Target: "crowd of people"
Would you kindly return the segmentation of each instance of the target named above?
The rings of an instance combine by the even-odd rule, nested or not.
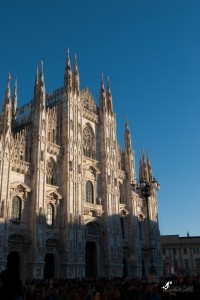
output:
[[[167,278],[161,277],[159,282],[150,282],[149,278],[144,277],[140,279],[134,278],[99,278],[67,279],[55,278],[44,280],[45,279],[37,280],[39,279],[27,280],[23,285],[19,273],[16,269],[9,268],[1,272],[0,277],[0,300],[81,300],[152,300],[184,299],[195,300],[200,300],[200,276],[171,277]]]
[[[113,279],[103,278],[77,279],[60,279],[56,278],[49,280],[34,280],[26,282],[24,294],[26,295],[24,299],[31,300],[51,300],[55,299],[60,300],[116,300],[114,299],[123,300],[158,300],[179,299],[200,300],[200,278],[187,276],[178,278],[174,276],[173,278],[167,278],[161,277],[159,283],[149,282],[147,278],[143,278],[139,279],[135,278],[111,278]]]

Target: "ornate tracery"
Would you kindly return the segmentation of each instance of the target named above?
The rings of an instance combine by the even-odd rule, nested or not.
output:
[[[83,130],[83,151],[84,155],[88,157],[93,158],[95,157],[95,140],[94,133],[92,129],[89,125],[86,125]]]
[[[56,143],[56,134],[57,118],[57,109],[55,105],[54,107],[50,109],[50,107],[47,112],[48,114],[48,124],[47,128],[48,132],[48,142],[52,143]]]
[[[57,183],[57,169],[56,162],[52,159],[50,159],[47,161],[46,172],[47,170],[46,179],[47,184],[54,185],[58,184]]]

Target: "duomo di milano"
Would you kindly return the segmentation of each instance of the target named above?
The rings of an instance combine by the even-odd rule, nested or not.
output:
[[[127,120],[125,125],[124,142],[124,151],[120,147],[116,138],[116,116],[113,110],[113,102],[109,82],[105,85],[102,77],[100,87],[99,105],[96,104],[88,88],[80,90],[80,81],[76,57],[74,57],[74,65],[72,69],[68,53],[64,73],[64,86],[46,95],[43,65],[41,61],[40,71],[36,73],[33,100],[21,107],[17,108],[17,90],[16,81],[12,97],[10,89],[10,75],[8,75],[8,81],[0,117],[0,270],[4,269],[8,264],[18,264],[22,278],[36,278],[65,277],[69,278],[105,276],[136,276],[147,275],[152,272],[158,275],[162,274],[162,259],[158,218],[156,189],[151,186],[151,194],[147,202],[141,194],[134,192],[131,186],[136,177],[134,152],[131,145],[131,138]],[[142,154],[140,160],[139,179],[151,182],[153,178],[149,157]]]

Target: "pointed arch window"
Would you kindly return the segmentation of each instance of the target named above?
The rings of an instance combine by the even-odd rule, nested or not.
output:
[[[53,226],[54,224],[54,209],[53,205],[49,203],[47,206],[46,222],[48,226]]]
[[[93,185],[91,181],[87,181],[86,184],[86,202],[94,203],[93,187]]]
[[[57,183],[57,167],[55,161],[51,159],[50,158],[47,162],[47,168],[46,183],[52,185],[56,185]]]
[[[94,134],[92,128],[89,128],[91,127],[87,125],[83,130],[83,150],[84,156],[91,157],[89,158],[94,158],[95,156],[95,139]]]
[[[20,221],[21,217],[21,199],[19,197],[15,196],[12,201],[12,206],[11,219],[14,221]]]

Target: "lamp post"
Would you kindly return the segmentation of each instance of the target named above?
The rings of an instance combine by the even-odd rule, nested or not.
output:
[[[145,247],[146,249],[149,253],[150,262],[149,275],[152,273],[155,273],[155,270],[153,262],[153,255],[152,251],[153,249],[152,245],[151,228],[150,224],[149,207],[149,198],[151,195],[153,190],[159,191],[158,190],[160,189],[160,185],[157,180],[153,177],[152,178],[152,179],[148,181],[141,178],[140,180],[135,180],[131,185],[133,191],[141,196],[145,201],[146,210],[147,214],[147,220],[148,240],[148,247]]]

